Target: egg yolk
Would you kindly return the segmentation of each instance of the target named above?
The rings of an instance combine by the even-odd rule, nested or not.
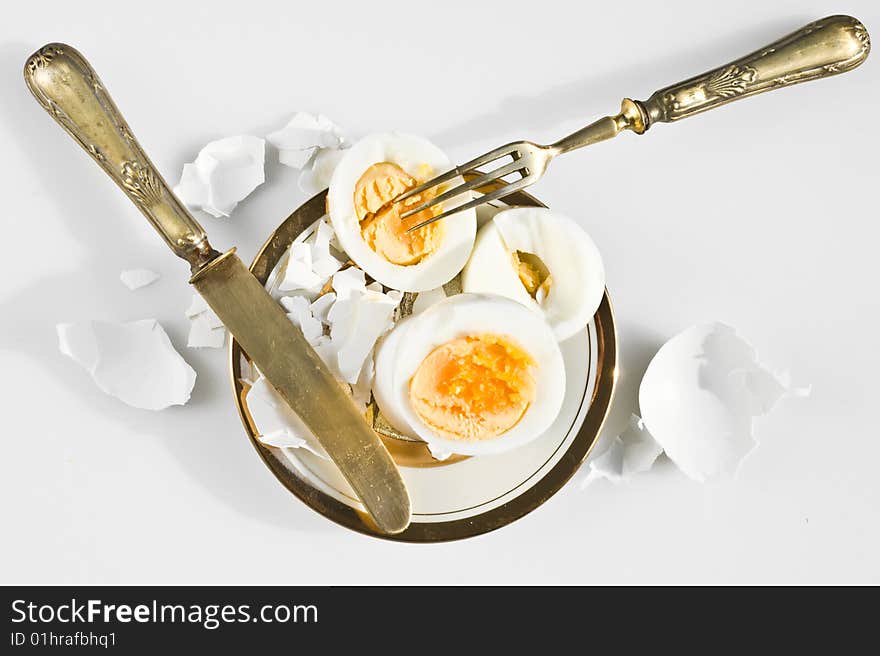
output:
[[[552,281],[549,270],[539,257],[530,253],[515,250],[512,254],[514,267],[522,284],[533,298],[545,297],[549,292]]]
[[[420,167],[418,180],[396,164],[388,161],[371,165],[361,176],[355,186],[354,195],[354,206],[360,225],[362,237],[372,250],[389,262],[398,265],[412,265],[418,263],[437,250],[442,240],[444,227],[441,220],[409,233],[408,228],[436,216],[442,211],[438,205],[403,220],[399,216],[404,211],[436,196],[439,191],[436,187],[422,194],[416,195],[399,204],[390,204],[396,197],[430,178],[432,171],[427,165]]]
[[[489,334],[458,338],[436,347],[421,363],[410,381],[409,400],[419,418],[440,435],[449,439],[469,441],[489,439],[499,436],[517,424],[535,398],[534,360],[527,352],[505,337]]]

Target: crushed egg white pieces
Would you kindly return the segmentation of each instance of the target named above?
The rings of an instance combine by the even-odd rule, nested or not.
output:
[[[163,327],[154,318],[124,323],[93,321],[57,324],[56,328],[60,351],[83,367],[101,390],[133,407],[151,410],[160,410],[173,405],[183,405],[189,400],[197,374],[175,349]]]
[[[265,181],[265,141],[257,137],[244,135],[225,138],[208,143],[198,154],[194,161],[184,165],[180,181],[174,188],[174,193],[189,208],[202,210],[216,217],[228,217],[238,204]]]
[[[340,270],[342,263],[329,253],[333,235],[332,228],[322,220],[306,240],[293,245],[278,289],[294,293],[278,298],[288,316],[336,377],[343,383],[357,407],[363,412],[370,401],[375,370],[373,358],[376,342],[393,327],[393,316],[402,298],[402,293],[395,290],[384,292],[382,285],[375,283],[367,284],[364,272],[353,266]],[[294,416],[285,405],[284,412],[269,413],[264,407],[269,403],[265,397],[274,393],[270,385],[255,386],[246,394],[249,410],[252,397],[263,409],[262,415],[268,417],[266,426],[252,413],[263,444],[283,448],[304,448],[316,452],[311,446],[317,443],[315,436],[298,420],[284,421]],[[315,297],[329,283],[332,290]],[[284,427],[283,439],[279,438],[280,425]],[[294,254],[293,246],[300,246]]]
[[[292,244],[288,254],[283,276],[277,289],[283,292],[300,292],[312,299],[316,298],[323,287],[332,275],[339,271],[344,264],[333,256],[330,249],[333,238],[333,228],[321,219],[310,237],[305,241]]]
[[[201,295],[195,292],[189,307],[186,311],[186,316],[190,321],[190,325],[187,346],[193,348],[222,348],[226,338],[226,330],[222,322],[208,305]]]

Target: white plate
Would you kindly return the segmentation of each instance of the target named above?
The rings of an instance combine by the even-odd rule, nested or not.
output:
[[[445,463],[430,462],[433,466],[413,466],[412,449],[415,445],[390,438],[382,438],[399,465],[411,497],[413,517],[411,527],[396,536],[378,535],[367,523],[361,506],[334,464],[302,449],[267,448],[254,439],[258,431],[247,412],[242,379],[250,378],[250,364],[234,339],[230,347],[232,378],[240,414],[253,444],[278,479],[297,496],[327,517],[354,530],[402,541],[441,541],[477,535],[499,527],[526,514],[554,494],[578,468],[594,443],[609,408],[615,380],[616,338],[608,294],[585,332],[561,343],[566,370],[567,390],[562,409],[549,431],[523,447],[507,453],[459,459]],[[322,192],[295,211],[271,236],[250,269],[274,292],[280,267],[292,241],[307,236],[311,227],[324,213],[325,196]],[[540,202],[522,191],[507,199],[507,204],[541,206]],[[479,213],[483,222],[496,210],[484,206]]]

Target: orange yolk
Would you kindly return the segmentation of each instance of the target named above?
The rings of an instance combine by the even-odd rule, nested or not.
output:
[[[458,338],[436,347],[421,363],[410,381],[409,400],[420,419],[444,438],[469,441],[490,439],[502,434],[517,424],[535,398],[534,360],[528,353],[505,337],[489,334]]]
[[[391,205],[392,200],[431,176],[431,169],[426,166],[419,172],[421,180],[412,177],[398,165],[388,162],[382,162],[373,165],[365,171],[356,184],[354,192],[354,206],[360,225],[362,237],[372,250],[392,264],[401,265],[410,265],[419,263],[438,248],[443,237],[442,220],[408,234],[407,229],[423,221],[438,215],[442,211],[439,206],[432,207],[404,220],[400,219],[400,213],[437,195],[437,188],[415,196],[398,205]]]

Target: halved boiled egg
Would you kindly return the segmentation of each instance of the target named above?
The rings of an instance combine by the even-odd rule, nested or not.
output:
[[[605,270],[598,248],[586,232],[571,218],[545,208],[519,207],[501,211],[480,229],[472,254],[462,274],[462,288],[464,292],[497,294],[515,300],[542,314],[553,329],[557,340],[562,341],[584,329],[600,305],[605,289]]]
[[[399,431],[425,440],[433,451],[469,455],[496,453],[519,447],[543,434],[551,425],[561,409],[565,390],[565,370],[560,349],[551,329],[540,315],[509,299],[499,296],[475,294],[460,294],[441,301],[419,314],[399,323],[380,345],[376,360],[376,383],[373,389],[374,396],[384,416]]]
[[[444,203],[402,220],[401,213],[459,183],[460,179],[428,193],[414,196],[403,203],[391,204],[394,199],[413,187],[451,168],[451,162],[441,150],[423,138],[399,133],[387,133],[367,136],[344,153],[331,178],[327,199],[327,209],[340,245],[353,261],[374,279],[389,287],[403,291],[423,291],[441,286],[457,275],[466,263],[473,246],[476,230],[476,213],[471,209],[408,233],[409,228],[442,212]]]

